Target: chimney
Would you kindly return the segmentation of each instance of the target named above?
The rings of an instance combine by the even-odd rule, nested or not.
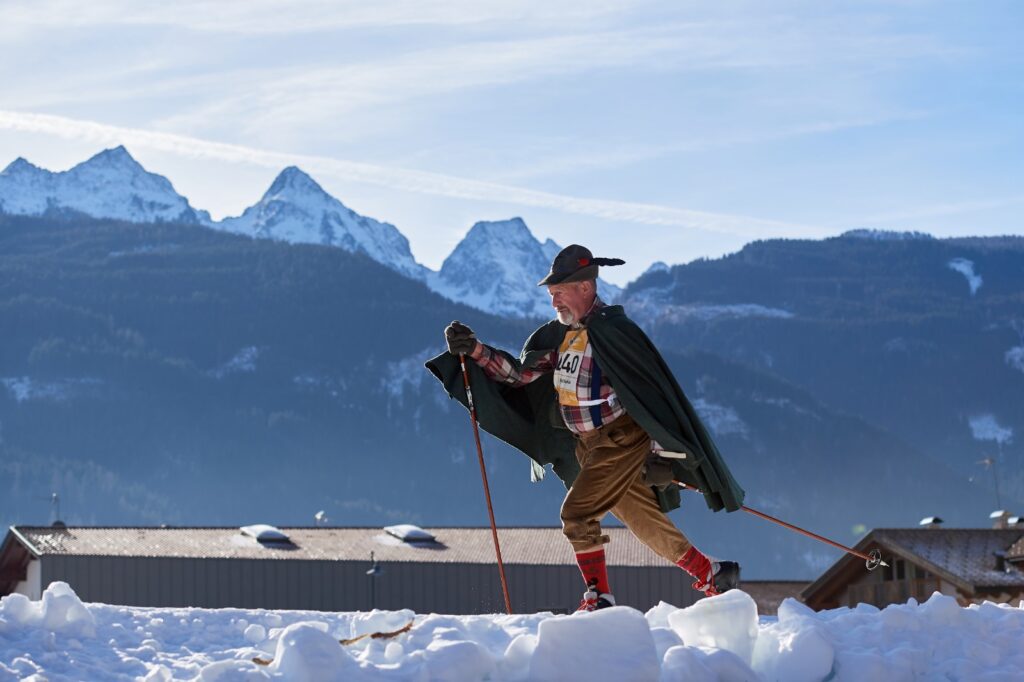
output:
[[[1011,518],[1011,514],[1004,510],[998,510],[991,513],[989,517],[992,521],[992,529],[1005,529],[1009,527],[1009,519]]]
[[[932,529],[939,528],[943,521],[942,519],[936,516],[929,516],[931,517],[926,517],[919,522],[919,526]]]

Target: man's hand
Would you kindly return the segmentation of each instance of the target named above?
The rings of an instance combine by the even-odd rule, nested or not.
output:
[[[674,476],[670,460],[658,456],[652,452],[647,459],[644,474],[645,483],[650,486],[659,488],[663,490],[672,484],[674,480]]]
[[[467,326],[457,321],[453,321],[445,330],[445,336],[449,353],[456,356],[462,353],[467,355],[471,355],[478,342],[473,331]]]

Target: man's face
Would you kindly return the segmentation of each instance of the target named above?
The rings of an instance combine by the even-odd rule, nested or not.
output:
[[[553,308],[556,310],[558,319],[562,324],[571,325],[580,319],[589,309],[593,302],[594,294],[593,282],[585,281],[548,285],[548,290]]]

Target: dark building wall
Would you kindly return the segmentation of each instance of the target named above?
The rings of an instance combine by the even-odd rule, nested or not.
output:
[[[42,585],[58,580],[68,582],[83,601],[137,606],[222,608],[227,607],[340,611],[408,608],[420,613],[468,614],[505,612],[498,570],[494,564],[383,563],[376,579],[366,575],[369,562],[309,561],[234,559],[139,558],[60,556],[42,558]],[[585,590],[576,566],[540,566],[512,565],[505,568],[514,612],[573,609]],[[682,608],[696,600],[689,578],[676,567],[663,567],[611,567],[609,573],[617,603],[645,610],[663,600]]]

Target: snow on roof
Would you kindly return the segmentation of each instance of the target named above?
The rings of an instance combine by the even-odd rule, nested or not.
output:
[[[65,529],[19,526],[12,529],[20,543],[30,547],[36,556],[57,555],[139,557],[222,558],[253,558],[273,560],[323,560],[364,562],[372,550],[379,561],[493,564],[495,557],[490,528],[443,527],[426,530],[435,538],[434,543],[420,542],[434,551],[416,551],[416,544],[404,542],[376,527],[354,528],[322,527],[282,528],[294,546],[288,552],[268,553],[264,547],[242,536],[236,527],[203,528],[107,527],[70,527]],[[559,527],[506,527],[498,529],[504,561],[509,564],[560,565],[573,560],[572,551]],[[613,539],[608,558],[611,565],[643,567],[672,567],[623,528],[613,527],[604,531]],[[378,538],[388,538],[393,542],[383,543]]]

